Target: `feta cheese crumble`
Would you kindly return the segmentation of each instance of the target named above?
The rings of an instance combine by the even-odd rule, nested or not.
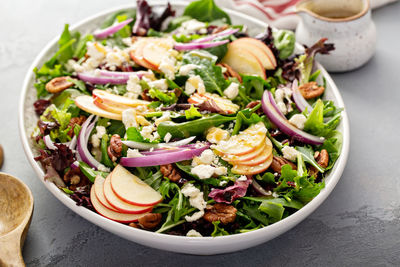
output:
[[[96,126],[96,133],[91,136],[91,142],[93,147],[96,148],[100,147],[100,142],[103,135],[106,134],[106,130],[104,126]]]
[[[293,161],[295,161],[299,152],[294,148],[290,146],[284,146],[282,149],[283,157],[288,160]]]
[[[197,220],[201,218],[204,214],[204,210],[206,207],[207,203],[208,202],[204,201],[203,194],[203,192],[202,192],[192,184],[191,183],[187,183],[182,187],[181,191],[184,196],[189,198],[189,202],[191,206],[198,209],[199,211],[194,213],[192,216],[185,216],[185,220],[189,222],[192,222]]]
[[[289,120],[290,123],[299,129],[302,130],[304,129],[305,121],[306,123],[307,119],[303,114],[294,114]]]
[[[194,64],[188,64],[181,66],[179,70],[179,75],[183,76],[187,76],[188,75],[194,70],[198,68],[200,66],[198,66]]]
[[[145,156],[141,154],[138,149],[131,149],[129,148],[127,152],[127,157],[130,158],[142,157]]]
[[[131,74],[128,79],[126,88],[127,92],[124,96],[134,99],[137,99],[138,97],[142,92],[142,88],[140,84],[140,78],[135,74]]]
[[[229,99],[233,99],[238,95],[239,91],[239,84],[234,82],[233,82],[224,90],[223,94],[229,98]]]
[[[186,235],[188,237],[202,237],[202,235],[200,233],[193,229],[192,229],[188,231]]]
[[[214,173],[215,169],[216,168],[210,165],[201,164],[197,166],[196,166],[191,169],[191,173],[197,176],[201,179],[206,179],[211,178]]]
[[[205,86],[203,81],[200,76],[196,75],[192,76],[191,75],[187,81],[186,80],[185,87],[185,92],[189,95],[193,94],[196,91],[201,94],[205,93]]]
[[[168,90],[168,84],[166,79],[159,79],[161,80],[157,80],[149,82],[148,81],[148,85],[152,88],[154,88],[159,89],[159,90],[164,92]]]
[[[172,136],[169,132],[164,136],[164,141],[167,143],[171,140]]]
[[[127,109],[122,112],[122,121],[125,126],[126,130],[127,129],[130,127],[138,127],[138,124],[136,118],[136,110],[131,108],[132,109]]]

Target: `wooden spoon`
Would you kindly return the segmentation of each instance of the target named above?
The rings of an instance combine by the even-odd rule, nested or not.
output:
[[[20,180],[10,175],[4,173],[0,173],[0,266],[25,266],[21,252],[30,223],[33,211],[33,197],[29,188]]]

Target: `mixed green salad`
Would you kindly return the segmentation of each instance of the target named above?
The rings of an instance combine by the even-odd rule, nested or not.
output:
[[[228,15],[211,0],[201,0],[190,3],[181,16],[176,16],[173,6],[152,7],[144,0],[138,0],[136,9],[123,10],[109,16],[95,32],[70,31],[67,24],[58,41],[58,49],[52,57],[39,68],[35,68],[37,97],[34,107],[38,117],[37,127],[32,134],[38,155],[35,159],[40,162],[45,172],[45,179],[52,181],[78,204],[112,220],[127,224],[133,227],[160,233],[190,236],[220,236],[247,232],[262,228],[288,217],[312,200],[324,187],[324,179],[340,155],[342,134],[335,130],[340,121],[342,109],[336,107],[333,101],[323,100],[325,80],[314,66],[314,58],[317,53],[329,53],[334,47],[323,38],[300,54],[294,54],[295,38],[293,32],[268,28],[255,37],[247,35],[247,25],[234,25]]]

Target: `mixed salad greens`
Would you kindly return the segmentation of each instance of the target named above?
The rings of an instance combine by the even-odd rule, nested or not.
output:
[[[98,30],[88,33],[73,31],[66,25],[59,39],[57,52],[39,68],[35,68],[37,97],[34,107],[39,118],[36,129],[32,134],[39,155],[35,159],[41,163],[46,174],[45,179],[52,181],[76,202],[110,219],[138,228],[168,234],[194,236],[221,236],[256,230],[281,220],[299,210],[316,196],[324,186],[324,178],[335,163],[341,151],[341,133],[335,130],[341,119],[341,110],[331,101],[322,99],[325,88],[324,79],[314,65],[314,58],[317,53],[327,53],[334,48],[323,39],[305,50],[304,54],[294,54],[295,39],[293,32],[268,28],[256,37],[248,36],[246,25],[232,25],[230,17],[211,0],[201,0],[189,3],[182,16],[176,17],[172,6],[152,7],[144,0],[138,0],[136,9],[120,11],[106,18]]]

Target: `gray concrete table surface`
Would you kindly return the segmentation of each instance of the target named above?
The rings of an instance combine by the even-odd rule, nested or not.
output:
[[[116,236],[90,223],[65,207],[40,183],[24,154],[18,133],[17,110],[23,79],[31,63],[42,48],[62,30],[64,23],[74,23],[100,11],[121,4],[130,4],[133,0],[96,1],[92,0],[84,1],[17,0],[0,2],[0,141],[5,151],[5,162],[2,170],[20,178],[31,188],[35,199],[35,211],[24,249],[23,255],[28,266],[110,266],[125,265],[148,266],[163,265],[167,266],[206,265],[235,266],[324,266],[328,265],[363,266],[375,266],[400,265],[400,197],[400,162],[399,158],[400,107],[400,75],[399,71],[400,55],[400,2],[372,12],[378,31],[378,44],[375,56],[367,65],[353,72],[332,75],[346,103],[351,125],[351,149],[347,166],[339,183],[327,200],[310,216],[292,230],[265,244],[238,253],[212,256],[194,256],[170,253],[142,246]]]

